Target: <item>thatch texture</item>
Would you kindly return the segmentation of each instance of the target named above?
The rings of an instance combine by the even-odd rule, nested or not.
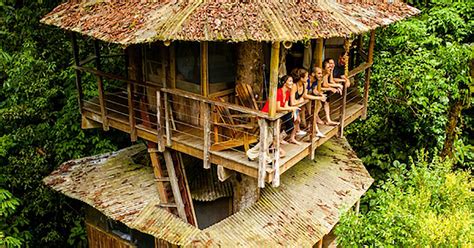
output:
[[[319,38],[341,37],[365,32],[400,20],[419,13],[419,10],[409,6],[398,0],[389,1],[381,0],[346,0],[342,1],[330,0],[265,0],[261,1],[249,0],[205,0],[151,1],[85,0],[81,1],[71,0],[60,5],[42,19],[43,23],[57,26],[63,29],[75,31],[104,41],[126,45],[151,42],[159,40],[218,41],[298,41]]]
[[[339,219],[340,214],[348,210],[365,192],[373,181],[361,162],[356,156],[345,139],[333,138],[317,149],[316,161],[304,160],[293,167],[282,176],[281,186],[277,188],[267,187],[263,189],[260,200],[254,205],[223,220],[203,230],[198,229],[185,223],[157,206],[158,200],[151,169],[134,165],[128,157],[139,149],[132,147],[115,154],[69,162],[46,178],[45,182],[53,188],[69,196],[88,203],[110,217],[121,221],[129,227],[179,245],[204,247],[310,247],[330,231]]]

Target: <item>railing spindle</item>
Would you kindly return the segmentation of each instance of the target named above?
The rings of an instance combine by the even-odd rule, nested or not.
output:
[[[258,177],[258,185],[260,188],[264,188],[265,186],[266,171],[267,163],[267,156],[269,147],[268,146],[267,136],[268,130],[268,125],[266,120],[264,119],[259,119],[258,124],[259,122],[260,132],[260,152],[259,156]]]
[[[211,128],[210,111],[211,107],[206,103],[202,102],[201,105],[201,111],[203,115],[203,137],[204,141],[203,154],[203,163],[204,169],[209,169],[211,168],[210,155],[209,150],[210,152],[211,140],[211,136],[210,132]]]
[[[273,121],[273,144],[274,150],[273,154],[274,158],[273,165],[273,170],[274,176],[272,182],[272,186],[277,188],[280,184],[280,133],[281,119],[277,119],[276,121]]]
[[[167,146],[171,146],[172,144],[171,136],[170,117],[170,110],[169,106],[168,93],[165,92],[164,94],[164,98],[165,116],[165,126],[166,138],[166,142]]]
[[[159,90],[156,91],[157,105],[156,107],[157,111],[157,132],[158,150],[160,152],[164,152],[165,148],[165,146],[163,140],[163,130],[162,126],[161,109],[161,94]]]

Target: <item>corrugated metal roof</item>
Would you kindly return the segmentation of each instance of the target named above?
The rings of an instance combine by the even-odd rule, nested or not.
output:
[[[108,216],[118,220],[130,227],[175,244],[187,246],[231,247],[260,247],[264,246],[291,247],[311,246],[332,229],[339,219],[339,215],[349,209],[365,192],[373,181],[360,160],[356,156],[345,139],[333,138],[317,149],[316,161],[303,160],[282,175],[281,186],[277,188],[267,187],[262,190],[260,199],[256,204],[225,219],[203,230],[196,228],[158,207],[157,191],[153,179],[153,173],[150,168],[136,165],[128,158],[140,149],[134,147],[112,154],[79,160],[66,163],[44,180],[46,184],[67,195],[85,202],[98,209]]]
[[[209,202],[207,201],[213,201],[223,197],[229,197],[233,195],[232,185],[229,179],[224,182],[220,182],[217,176],[217,167],[212,165],[211,169],[207,170],[202,167],[202,160],[198,165],[194,164],[186,167],[186,172],[192,197],[193,200]]]
[[[164,40],[213,41],[297,41],[323,37],[339,37],[366,32],[372,29],[389,24],[419,13],[418,10],[398,0],[353,0],[349,1],[323,0],[265,0],[261,1],[209,0],[148,1],[88,0],[79,1],[75,0],[70,0],[57,7],[43,18],[41,22],[59,27],[63,29],[75,31],[104,41],[126,45]]]

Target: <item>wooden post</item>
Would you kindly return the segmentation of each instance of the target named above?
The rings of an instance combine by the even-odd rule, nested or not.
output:
[[[268,147],[267,143],[268,143],[267,139],[268,125],[266,120],[262,118],[258,120],[259,125],[260,129],[260,141],[258,145],[260,145],[259,163],[258,170],[258,187],[263,188],[265,187],[266,170],[267,164],[267,155],[269,147]]]
[[[136,122],[135,118],[134,95],[134,87],[133,82],[130,80],[128,81],[127,82],[128,111],[129,117],[130,137],[132,142],[136,142],[137,140]],[[128,52],[130,52],[130,50],[125,50],[125,54],[126,76],[127,79],[130,79],[129,67],[130,59],[129,61],[129,56]]]
[[[360,208],[360,200],[359,200],[356,202],[355,209],[356,214],[359,214]]]
[[[156,103],[157,109],[157,138],[158,144],[157,142],[159,152],[164,152],[165,148],[164,142],[163,139],[163,132],[161,114],[161,95],[159,90],[157,90],[156,93],[157,105]]]
[[[109,129],[108,121],[107,116],[106,102],[105,97],[103,82],[103,78],[101,76],[97,75],[96,75],[98,87],[99,97],[99,101],[101,113],[103,129],[106,131],[110,130]],[[100,48],[99,44],[97,40],[94,40],[94,41],[95,63],[97,71],[101,71],[100,54]]]
[[[206,97],[209,95],[209,80],[208,73],[209,75],[208,68],[208,42],[200,42],[201,65],[201,94]]]
[[[368,100],[369,90],[370,79],[371,71],[371,67],[367,68],[365,73],[364,94],[364,106],[362,115],[362,119],[366,119],[367,117]],[[373,57],[375,42],[375,30],[372,30],[371,33],[370,37],[368,55],[367,62],[372,65],[373,63]]]
[[[339,136],[343,137],[344,126],[345,118],[346,106],[347,92],[347,88],[344,82],[343,87],[343,99],[341,109],[340,125]],[[345,67],[344,74],[346,78],[349,78],[349,55],[350,45],[351,43],[347,37],[344,42],[344,46],[345,52],[344,57],[345,63]]]
[[[211,168],[210,155],[211,137],[211,133],[210,128],[211,130],[210,110],[210,106],[206,103],[202,102],[201,105],[201,111],[203,115],[203,126],[204,124],[203,130],[204,134],[203,139],[204,137],[203,158],[203,163],[204,169],[209,169]]]
[[[170,117],[170,109],[169,104],[168,93],[165,92],[164,95],[164,99],[165,117],[165,124],[166,140],[166,144],[167,146],[171,146],[172,144],[171,136]]]
[[[323,60],[324,41],[324,39],[323,38],[319,38],[317,39],[316,40],[316,47],[314,51],[314,55],[313,55],[315,62],[315,66],[322,68]]]
[[[278,84],[278,76],[279,62],[280,42],[274,42],[272,45],[271,55],[270,66],[270,76],[269,97],[268,96],[269,104],[269,110],[268,114],[272,117],[276,116],[276,103],[277,105],[276,96]]]
[[[272,123],[273,125],[273,144],[274,150],[273,154],[274,156],[273,167],[274,175],[272,183],[273,188],[274,187],[278,187],[280,184],[280,133],[281,119],[278,119]]]
[[[79,109],[82,116],[83,108],[83,94],[81,82],[81,71],[77,69],[75,69],[76,81],[76,86],[78,93],[78,97]],[[74,59],[74,63],[76,66],[80,66],[79,50],[75,33],[71,32],[71,37],[72,47]]]

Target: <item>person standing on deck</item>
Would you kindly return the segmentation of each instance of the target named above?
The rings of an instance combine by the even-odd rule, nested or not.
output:
[[[289,106],[290,94],[292,88],[294,84],[292,76],[284,75],[280,81],[278,87],[276,97],[277,104],[276,105],[276,112],[284,112],[291,111],[282,117],[282,123],[286,126],[285,130],[290,130],[293,123],[291,119],[295,111],[300,109],[297,107]],[[260,140],[257,144],[246,152],[247,156],[249,160],[253,160],[259,157],[260,149]],[[273,139],[273,129],[269,127],[267,130],[267,147],[271,146]],[[261,111],[268,113],[269,109],[269,100],[267,100],[264,106]],[[280,156],[285,156],[286,152],[280,147]],[[270,154],[267,154],[267,163],[271,163],[272,161]]]
[[[319,67],[313,67],[309,78],[308,88],[307,86],[308,94],[311,95],[320,96],[325,95],[322,87],[321,87],[321,89],[322,93],[318,91],[318,87],[319,83],[322,86],[323,82],[323,70]],[[317,104],[317,108],[315,114],[316,112],[316,120],[317,124],[326,124],[331,125],[336,124],[337,126],[337,122],[334,122],[331,120],[330,113],[329,97],[326,97],[326,101],[322,101],[322,105],[321,104]],[[319,116],[318,114],[323,104],[324,106],[325,113],[327,122],[322,121]]]

